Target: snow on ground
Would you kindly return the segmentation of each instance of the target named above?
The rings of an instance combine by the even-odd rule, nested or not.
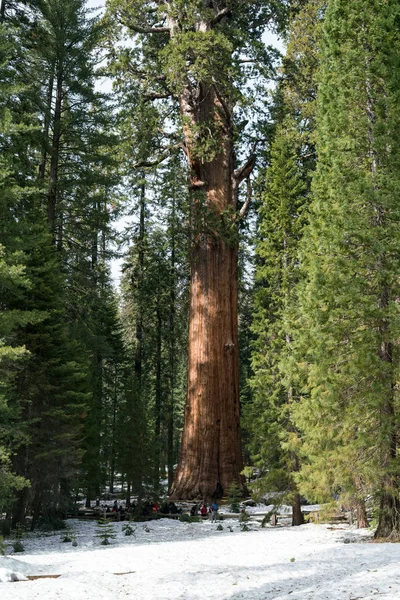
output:
[[[116,538],[110,546],[102,546],[94,535],[97,525],[95,521],[69,520],[68,524],[76,536],[77,547],[61,542],[62,534],[30,534],[24,540],[25,552],[0,557],[0,573],[18,573],[28,575],[60,575],[60,578],[42,578],[32,581],[11,581],[0,583],[0,600],[301,600],[354,600],[359,599],[400,600],[400,544],[372,544],[366,532],[349,528],[310,524],[299,527],[260,527],[258,523],[250,522],[251,531],[241,531],[237,520],[224,520],[221,532],[210,521],[191,523],[162,519],[146,523],[133,523],[136,530],[133,536],[125,537],[122,530],[124,523],[115,523]]]

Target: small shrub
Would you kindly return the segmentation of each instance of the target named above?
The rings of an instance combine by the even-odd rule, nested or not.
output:
[[[241,531],[250,531],[249,527],[245,524],[244,523],[241,527]]]
[[[110,522],[103,516],[98,522],[98,526],[95,536],[101,539],[100,545],[110,545],[110,539],[115,539],[116,537],[115,533],[114,524]]]
[[[67,534],[61,539],[62,543],[67,543],[72,542],[72,537],[71,537]]]
[[[290,558],[290,562],[293,563],[295,562],[295,558],[293,557],[294,558]]]
[[[78,545],[77,541],[75,540],[77,539],[73,539],[72,544],[73,547],[77,547]]]
[[[136,528],[133,528],[131,525],[127,524],[122,527],[123,532],[124,530],[124,534],[125,536],[129,536],[133,535],[136,530]]]
[[[4,555],[5,553],[6,545],[5,545],[2,537],[0,537],[0,555]]]
[[[199,516],[193,515],[194,516],[184,513],[179,516],[179,520],[182,522],[192,523],[197,522],[201,522],[202,520],[203,519]]]
[[[24,546],[20,540],[17,540],[12,544],[14,552],[24,552],[25,549]]]
[[[219,524],[216,529],[218,530],[216,531],[221,531],[223,530],[223,526],[220,524]]]
[[[240,511],[240,506],[241,490],[238,484],[236,483],[232,483],[229,487],[227,491],[228,496],[230,504],[230,510],[234,513],[239,513]]]

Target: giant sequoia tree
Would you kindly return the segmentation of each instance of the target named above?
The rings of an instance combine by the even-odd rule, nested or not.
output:
[[[219,2],[195,0],[145,1],[109,0],[110,11],[135,37],[135,47],[124,51],[125,71],[136,79],[144,97],[159,103],[165,102],[167,120],[161,130],[168,133],[174,109],[179,127],[174,128],[169,142],[183,146],[190,172],[191,208],[191,271],[188,376],[184,431],[179,465],[171,491],[175,497],[186,498],[220,496],[231,482],[241,482],[242,456],[239,420],[237,294],[237,277],[238,223],[245,213],[247,205],[239,206],[239,186],[251,173],[255,160],[253,152],[240,166],[236,161],[235,144],[245,126],[244,112],[246,103],[243,90],[250,78],[265,75],[272,59],[260,39],[266,27],[275,24],[283,11],[285,2]]]

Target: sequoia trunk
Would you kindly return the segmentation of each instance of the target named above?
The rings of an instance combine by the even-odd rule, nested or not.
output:
[[[192,233],[188,373],[185,419],[180,459],[170,496],[183,499],[206,499],[221,497],[231,483],[237,483],[243,488],[240,424],[238,351],[237,256],[238,251],[237,232],[234,217],[237,207],[236,187],[233,179],[234,167],[232,136],[225,106],[221,106],[212,87],[200,90],[194,111],[188,107],[193,105],[186,96],[180,99],[181,111],[188,124],[185,133],[187,152],[192,172]],[[191,134],[197,123],[213,123],[221,140],[220,149],[210,160],[200,160]]]

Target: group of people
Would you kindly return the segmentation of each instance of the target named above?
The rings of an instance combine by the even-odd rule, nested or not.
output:
[[[193,505],[190,511],[191,516],[198,516],[200,512],[201,518],[207,518],[211,513],[211,518],[212,522],[215,522],[217,518],[218,507],[218,503],[214,500],[208,508],[205,502],[198,504]]]
[[[182,514],[182,508],[178,508],[174,502],[165,502],[160,506],[157,500],[153,502],[147,499],[144,503],[137,506],[133,503],[127,504],[125,507],[123,504],[119,504],[116,499],[111,507],[104,504],[100,507],[102,511],[109,512],[118,512],[121,516],[127,514],[133,515],[148,516],[154,513],[177,515]],[[213,501],[209,506],[204,502],[193,505],[190,511],[191,516],[200,516],[203,518],[208,518],[210,514],[212,522],[217,521],[218,505],[217,501]]]

